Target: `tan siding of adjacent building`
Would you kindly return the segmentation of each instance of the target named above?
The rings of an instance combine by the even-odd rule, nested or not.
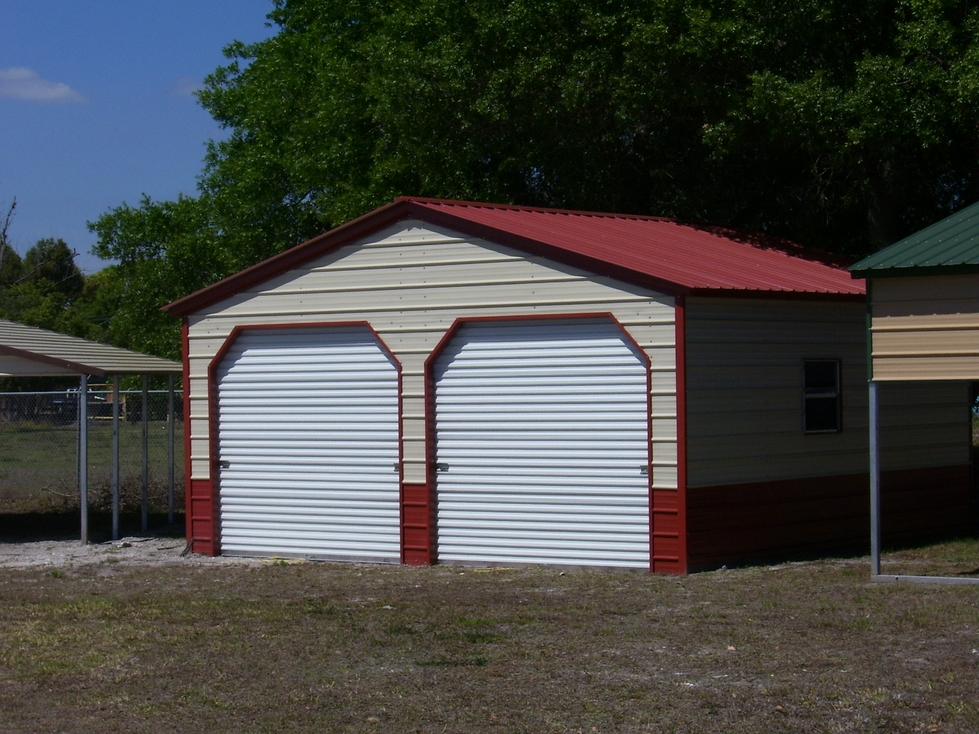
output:
[[[875,381],[920,380],[979,380],[979,275],[927,276],[911,278],[874,278],[872,285],[872,338]]]
[[[329,255],[242,292],[188,318],[192,478],[209,478],[207,367],[235,326],[362,321],[370,323],[402,365],[404,482],[423,483],[426,479],[426,447],[424,363],[450,326],[459,318],[612,313],[650,358],[651,376],[653,488],[673,489],[677,487],[675,337],[673,298],[537,258],[483,240],[473,240],[417,222],[402,222],[365,241],[346,246]]]
[[[868,470],[868,425],[865,317],[863,304],[747,299],[686,299],[688,486],[692,487],[862,473]],[[965,383],[917,384],[888,385],[881,393],[882,461],[886,470],[968,464],[968,387]],[[843,430],[839,433],[807,434],[803,432],[803,363],[804,359],[841,359],[842,371]]]

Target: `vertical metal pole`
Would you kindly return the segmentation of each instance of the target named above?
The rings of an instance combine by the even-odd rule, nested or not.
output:
[[[879,576],[881,572],[880,488],[879,419],[878,384],[872,381],[869,383],[869,403],[870,481],[871,554],[871,576]]]
[[[81,543],[84,545],[88,543],[88,455],[88,428],[87,423],[88,375],[82,375],[80,379],[80,386],[77,411],[79,424],[79,482],[81,526]]]
[[[174,524],[174,490],[175,428],[174,395],[174,377],[172,374],[168,376],[168,436],[168,525]]]
[[[113,400],[112,415],[112,540],[119,540],[120,490],[120,395],[119,378],[116,374],[112,381]]]
[[[142,531],[145,535],[148,529],[148,510],[149,506],[148,491],[148,466],[149,462],[148,449],[148,376],[143,374],[142,379],[142,512],[141,523]]]

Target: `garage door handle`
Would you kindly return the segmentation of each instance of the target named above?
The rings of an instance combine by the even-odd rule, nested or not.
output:
[[[649,467],[645,465],[644,465],[640,467],[640,474],[643,476],[648,476],[649,472]]]
[[[217,463],[219,463],[219,467],[223,469],[229,469],[231,464],[229,460],[221,460]]]
[[[449,469],[449,465],[446,463],[436,463],[435,466],[437,472],[446,473]]]

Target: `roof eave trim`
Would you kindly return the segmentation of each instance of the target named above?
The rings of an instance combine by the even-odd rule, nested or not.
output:
[[[883,267],[876,268],[872,267],[849,270],[854,278],[893,278],[950,275],[962,275],[979,274],[979,264],[959,264],[955,265],[924,265],[904,267]]]
[[[863,303],[866,299],[866,293],[850,293],[826,291],[773,290],[738,288],[694,288],[689,291],[689,295],[698,297],[717,298],[744,298],[790,300],[806,300],[856,302]]]

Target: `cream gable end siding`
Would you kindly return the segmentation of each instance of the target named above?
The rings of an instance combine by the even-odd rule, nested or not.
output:
[[[754,299],[686,298],[688,488],[862,473],[867,473],[868,429],[865,305],[857,303]],[[963,384],[893,385],[881,392],[883,468],[890,470],[968,464],[967,422],[968,394]],[[807,434],[803,433],[803,359],[841,359],[842,371],[843,430],[839,433]]]
[[[908,278],[875,278],[872,282],[872,312],[871,327],[875,381],[916,380],[979,380],[979,275],[947,276],[937,275]]]
[[[188,316],[192,479],[209,479],[209,431],[207,371],[211,361],[236,325],[368,322],[402,365],[403,394],[402,433],[405,483],[426,482],[425,361],[454,322],[461,318],[570,314],[612,314],[651,359],[652,447],[653,489],[677,488],[675,333],[673,298],[529,255],[516,250],[414,221],[405,221],[231,297]]]

